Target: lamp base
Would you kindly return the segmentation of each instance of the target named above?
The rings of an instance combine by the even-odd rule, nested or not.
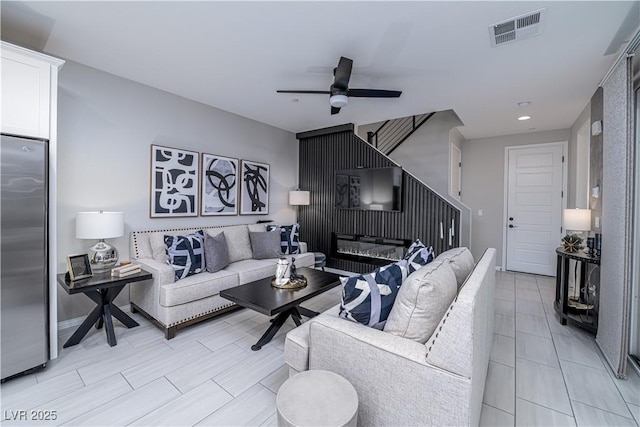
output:
[[[93,272],[103,272],[112,269],[117,263],[119,256],[117,248],[105,242],[102,238],[101,240],[89,248],[88,254],[91,266]]]

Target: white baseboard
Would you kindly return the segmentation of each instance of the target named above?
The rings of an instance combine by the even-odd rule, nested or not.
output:
[[[86,316],[78,317],[58,322],[57,326],[58,332],[65,329],[74,328],[78,326],[85,320]],[[118,306],[122,311],[126,313],[130,313],[130,303],[125,306]]]

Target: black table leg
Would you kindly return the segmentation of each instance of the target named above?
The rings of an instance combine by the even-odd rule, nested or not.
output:
[[[295,326],[300,326],[302,323],[302,319],[300,314],[298,310],[295,307],[291,309],[291,317],[294,322],[297,325]]]
[[[94,301],[97,305],[94,309],[69,339],[63,346],[64,348],[78,344],[94,324],[99,330],[104,323],[108,344],[111,346],[117,345],[112,319],[114,317],[122,322],[128,328],[139,326],[139,324],[128,316],[112,303],[113,301],[125,286],[121,286],[115,286],[110,288],[97,291],[88,291],[83,293],[88,297]]]
[[[296,306],[298,307],[295,307],[296,311],[300,313],[299,314],[304,316],[310,318],[317,316],[319,313],[305,308],[300,306]]]
[[[86,334],[92,327],[103,315],[103,311],[101,306],[97,306],[87,317],[74,333],[67,341],[62,347],[65,348],[78,344]]]
[[[257,351],[261,349],[263,345],[265,345],[270,342],[277,332],[285,322],[287,318],[288,318],[292,311],[291,309],[282,312],[278,314],[271,324],[267,330],[261,337],[256,344],[251,347],[252,351]]]

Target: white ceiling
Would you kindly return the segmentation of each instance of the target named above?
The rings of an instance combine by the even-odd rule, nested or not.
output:
[[[454,109],[465,124],[460,130],[467,139],[571,127],[640,21],[638,1],[499,2],[405,2],[391,1],[369,2],[213,2],[144,1],[140,2],[2,2],[2,38],[31,47],[265,123],[294,132],[309,130],[350,122],[359,125],[426,112]],[[328,95],[276,95],[276,89],[327,90],[333,79],[332,70],[343,55],[355,61],[350,88],[369,87],[404,91],[399,99],[352,99],[339,115],[330,116]],[[494,48],[490,46],[488,26],[546,6],[546,23],[542,35]],[[515,120],[522,113],[533,117],[525,123]],[[518,101],[531,101],[529,108],[517,108]]]

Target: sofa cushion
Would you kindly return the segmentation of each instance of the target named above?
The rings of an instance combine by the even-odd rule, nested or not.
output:
[[[461,286],[474,268],[474,261],[473,256],[469,250],[465,247],[457,247],[459,248],[454,248],[442,253],[436,257],[436,260],[447,260],[450,264],[455,274],[458,288]]]
[[[383,331],[402,337],[425,343],[433,333],[456,295],[457,289],[455,274],[449,263],[445,260],[435,261],[411,274],[403,284],[398,293],[397,297]]]
[[[156,232],[150,233],[149,240],[152,251],[152,258],[158,261],[163,263],[167,263],[168,261],[167,249],[165,243],[164,236],[175,236],[189,234],[197,231],[199,229],[177,229],[173,230],[163,230]]]
[[[175,273],[175,280],[179,280],[204,271],[206,264],[204,253],[204,234],[201,229],[195,233],[182,236],[165,236],[164,239],[170,264],[173,268]]]
[[[214,236],[222,232],[224,232],[227,244],[230,262],[235,262],[252,258],[251,244],[250,243],[249,234],[247,225],[238,225],[236,226],[231,226],[214,229],[208,229],[207,232],[209,235]]]
[[[281,256],[280,247],[280,233],[263,231],[264,232],[249,232],[253,257],[253,259],[266,259],[275,258]]]
[[[299,231],[300,227],[298,223],[286,226],[268,225],[266,230],[269,231],[280,230],[281,244],[281,250],[283,254],[296,254],[300,252],[299,243]]]
[[[205,235],[205,249],[206,271],[210,273],[214,273],[225,268],[229,263],[228,247],[224,233],[220,233],[214,237],[208,234]]]
[[[395,299],[402,282],[408,276],[408,264],[405,259],[396,263],[381,267],[368,274],[344,278],[340,278],[343,287],[342,296],[342,303],[340,309],[340,317],[354,321],[378,329],[382,329],[392,308]]]
[[[418,238],[408,249],[404,259],[408,261],[409,275],[423,266],[433,261],[434,257],[434,252],[432,246],[426,247]]]
[[[191,302],[219,294],[219,291],[239,285],[237,273],[221,270],[215,273],[210,273],[204,272],[200,274],[194,275],[170,284],[160,286],[160,292],[159,296],[161,305],[167,307],[175,306]]]
[[[239,277],[239,284],[241,285],[265,278],[275,276],[276,266],[276,260],[258,260],[251,259],[234,262],[228,265],[225,270],[232,272],[237,273]]]

